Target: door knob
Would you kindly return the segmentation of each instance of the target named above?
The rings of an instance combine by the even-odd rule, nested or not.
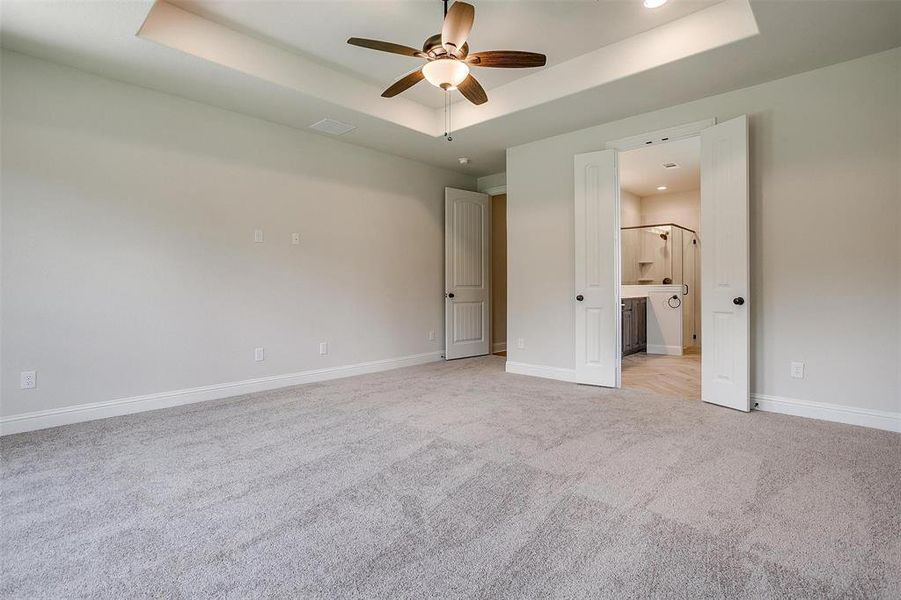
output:
[[[733,303],[736,305],[740,306],[744,304],[745,302],[744,298],[742,297],[737,297],[733,299]]]
[[[576,296],[576,300],[580,302],[581,302],[584,300],[584,296],[580,294]]]
[[[448,293],[447,296],[449,298],[454,298],[455,296],[455,294],[451,292],[452,293]]]

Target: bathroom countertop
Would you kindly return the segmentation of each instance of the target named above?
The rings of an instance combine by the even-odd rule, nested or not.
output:
[[[628,298],[647,297],[650,292],[673,292],[681,295],[685,292],[682,284],[659,284],[655,285],[621,285],[621,298]]]

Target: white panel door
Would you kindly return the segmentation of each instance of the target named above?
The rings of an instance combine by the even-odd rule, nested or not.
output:
[[[702,373],[702,397],[704,401],[744,411],[750,411],[749,368],[750,299],[749,294],[749,153],[747,116],[742,116],[703,130],[701,134],[701,217],[702,247],[701,251]]]
[[[578,383],[615,387],[620,386],[621,330],[620,287],[620,222],[619,191],[616,150],[607,150],[575,155],[575,285],[573,302],[575,313],[575,361],[576,379]]]
[[[491,211],[490,197],[486,194],[451,188],[445,188],[445,318],[446,360],[490,354],[490,249]]]

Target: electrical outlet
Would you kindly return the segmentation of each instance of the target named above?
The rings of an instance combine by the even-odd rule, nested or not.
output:
[[[255,229],[254,232],[254,242],[257,243],[263,243],[264,239],[263,229]]]
[[[36,386],[36,371],[21,371],[20,374],[20,389],[34,389]]]
[[[263,347],[258,347],[254,349],[254,360],[257,362],[261,362],[265,360],[265,352]]]
[[[790,372],[792,378],[803,379],[804,375],[805,363],[803,362],[792,362]]]
[[[429,341],[433,341],[436,339],[434,331],[429,331],[427,337],[427,338]]]
[[[291,241],[292,245],[299,245],[300,243],[300,233],[296,232],[291,234],[293,235],[292,236]]]
[[[525,340],[522,338],[517,338],[517,348],[520,349],[524,349],[525,347]]]
[[[327,355],[328,353],[328,342],[320,342],[319,347],[319,354],[322,355]]]

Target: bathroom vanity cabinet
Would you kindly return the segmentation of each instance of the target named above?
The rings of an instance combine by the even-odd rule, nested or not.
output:
[[[647,350],[647,297],[632,297],[630,298],[622,298],[622,355],[624,356]]]
[[[622,307],[622,356],[644,351],[650,354],[682,355],[684,347],[683,342],[683,311],[686,297],[683,285],[661,285],[639,286],[624,285],[621,289]]]

